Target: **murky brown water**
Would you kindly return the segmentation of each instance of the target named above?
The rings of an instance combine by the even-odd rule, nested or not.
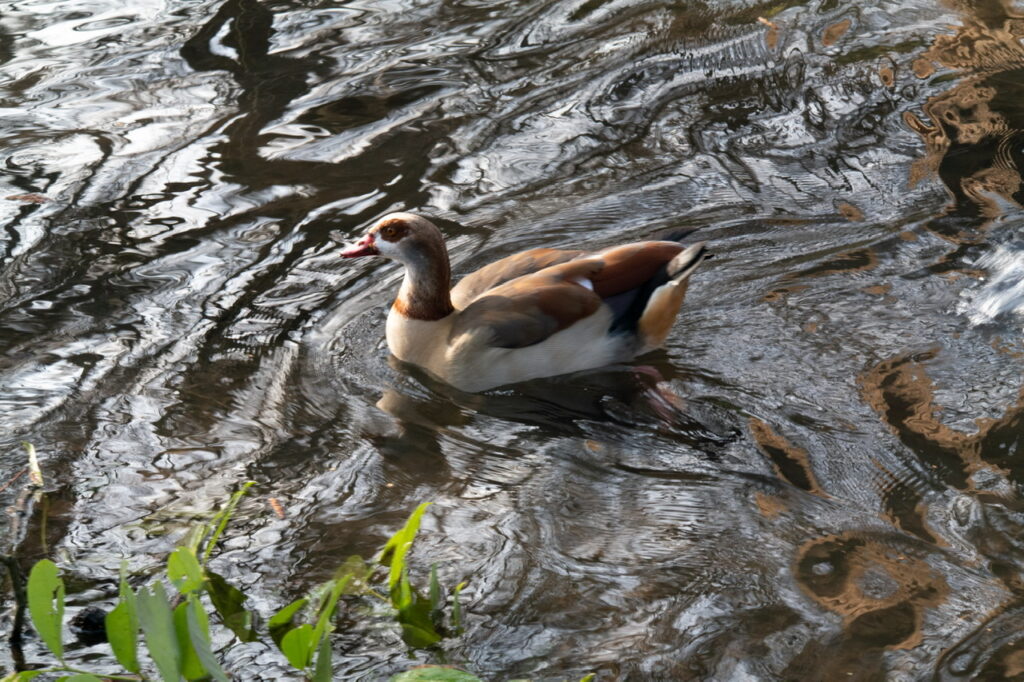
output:
[[[601,680],[1007,679],[1024,675],[1024,338],[1024,184],[1024,9],[1007,2],[667,3],[635,0],[528,2],[381,0],[350,2],[10,1],[0,13],[0,256],[0,483],[23,468],[22,439],[38,445],[51,489],[45,526],[38,517],[18,551],[26,563],[49,554],[71,573],[78,605],[99,597],[125,554],[138,572],[156,571],[195,519],[248,479],[260,482],[215,565],[269,612],[329,573],[349,552],[372,552],[419,501],[434,500],[415,556],[436,562],[447,583],[467,578],[468,633],[449,648],[450,659],[489,679],[566,679],[596,670]],[[433,215],[448,233],[457,272],[527,247],[613,244],[675,227],[698,227],[717,255],[693,279],[685,317],[663,352],[644,358],[665,380],[623,366],[470,397],[388,362],[382,322],[400,274],[392,264],[339,262],[329,231],[356,236],[374,217],[399,208]],[[379,679],[411,665],[394,631],[357,625],[336,639],[337,679]],[[284,679],[276,654],[248,644],[232,648],[226,665],[241,679]],[[267,497],[281,499],[287,517],[272,513]]]

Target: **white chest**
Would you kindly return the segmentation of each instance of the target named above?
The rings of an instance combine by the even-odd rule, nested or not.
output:
[[[400,360],[425,367],[437,373],[440,363],[443,359],[452,322],[450,318],[429,321],[413,319],[399,313],[393,307],[389,313],[386,325],[386,339],[391,353]]]

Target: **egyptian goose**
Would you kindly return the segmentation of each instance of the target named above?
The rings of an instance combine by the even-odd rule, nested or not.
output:
[[[462,391],[474,392],[521,381],[589,369],[628,360],[662,345],[684,300],[690,275],[707,254],[703,242],[685,247],[674,241],[643,241],[592,252],[541,248],[524,251],[497,261],[469,274],[450,290],[450,264],[443,236],[434,223],[411,213],[392,213],[378,220],[357,243],[342,250],[341,257],[380,256],[401,262],[406,268],[404,280],[387,318],[386,337],[391,352],[400,360],[418,365]]]

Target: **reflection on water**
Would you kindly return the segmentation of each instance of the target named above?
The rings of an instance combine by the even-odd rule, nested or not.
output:
[[[601,679],[1008,679],[1024,674],[1022,398],[1021,183],[1024,18],[1012,3],[719,2],[691,7],[644,1],[500,3],[225,1],[115,4],[35,0],[11,3],[0,20],[0,222],[0,486],[22,468],[19,440],[37,444],[50,485],[48,517],[34,517],[19,552],[26,564],[46,553],[75,574],[75,607],[105,597],[122,555],[142,574],[154,572],[194,519],[250,479],[261,492],[243,504],[217,568],[268,612],[331,572],[346,554],[372,552],[418,502],[433,500],[414,562],[436,561],[444,582],[467,579],[468,630],[447,656],[487,678],[570,679],[595,670]],[[605,246],[671,229],[698,228],[717,253],[690,287],[686,309],[666,348],[633,364],[468,396],[388,359],[382,325],[400,274],[392,264],[340,262],[332,233],[351,238],[376,216],[397,209],[427,212],[446,230],[457,275],[527,247]],[[410,666],[397,635],[354,623],[335,640],[337,679],[379,679]],[[240,679],[281,679],[273,652],[242,645],[231,649],[225,666]]]
[[[919,77],[926,78],[934,74],[937,66],[957,71],[960,76],[954,87],[928,98],[922,107],[932,124],[926,124],[909,111],[905,120],[924,138],[927,154],[912,168],[912,181],[926,173],[937,173],[954,197],[953,216],[993,218],[1002,214],[1008,201],[1020,206],[1023,199],[1019,161],[1022,157],[1021,144],[1024,139],[1024,113],[1019,104],[1024,93],[1024,44],[1024,17],[1002,2],[989,0],[968,7],[962,25],[954,35],[938,35],[932,45],[911,65]],[[939,231],[951,239],[959,235]]]

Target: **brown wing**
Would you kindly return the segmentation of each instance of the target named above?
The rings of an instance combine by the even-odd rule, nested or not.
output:
[[[451,291],[452,301],[456,308],[464,308],[481,295],[498,286],[515,279],[573,259],[585,253],[582,251],[539,248],[525,251],[493,262],[463,278]]]
[[[522,276],[491,289],[459,313],[451,332],[452,340],[466,333],[485,333],[488,339],[487,344],[498,348],[521,348],[541,342],[557,332],[594,313],[601,305],[601,298],[577,280],[591,279],[603,266],[603,261],[596,259],[582,259],[553,266],[532,274]]]
[[[660,269],[685,248],[676,242],[648,241],[629,244],[608,249],[597,255],[606,266],[593,277],[594,291],[603,299],[636,289],[652,279]]]

